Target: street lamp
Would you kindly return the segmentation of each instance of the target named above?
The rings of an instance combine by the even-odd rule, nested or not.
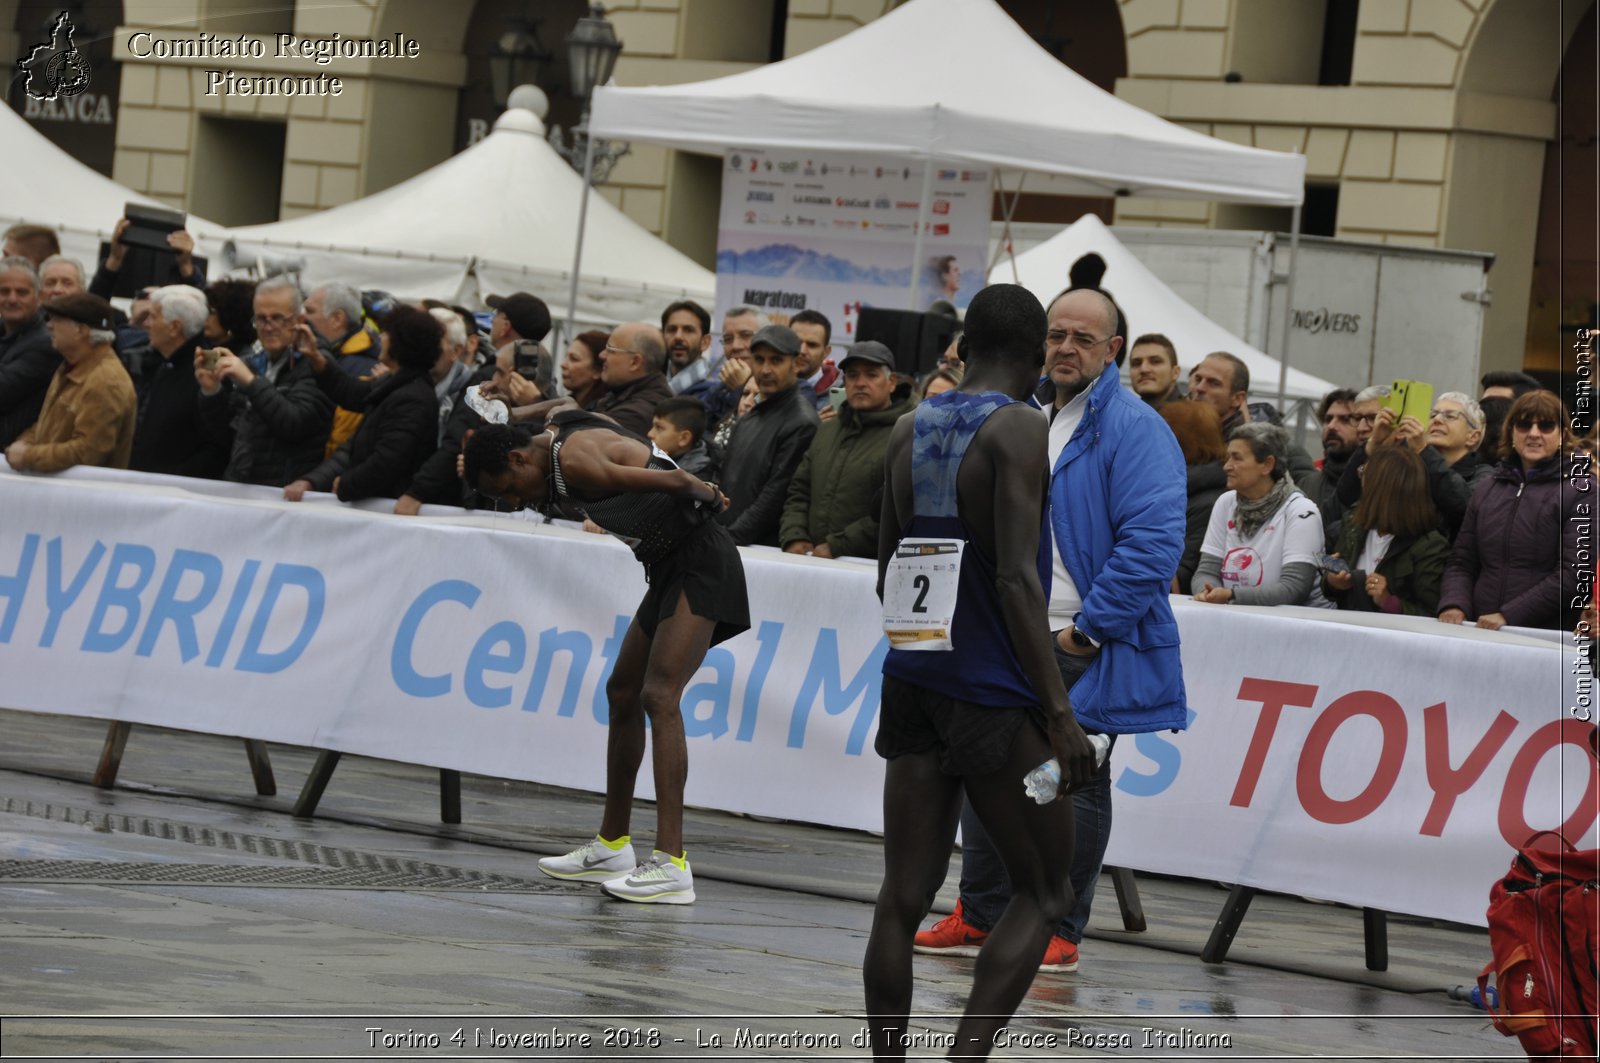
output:
[[[545,48],[538,34],[538,18],[523,16],[506,18],[507,29],[498,39],[495,52],[488,59],[492,94],[497,107],[506,108],[512,89],[521,84],[538,84],[544,67],[552,57]]]
[[[591,145],[587,130],[593,89],[608,82],[623,46],[610,24],[600,3],[591,3],[589,14],[578,21],[565,40],[573,94],[583,100],[582,119],[572,133],[572,142],[568,146],[559,125],[552,125],[548,137],[551,146],[581,173],[588,168],[590,184],[604,183],[615,163],[631,151],[627,143],[596,139]],[[586,159],[592,151],[592,160],[586,165]]]

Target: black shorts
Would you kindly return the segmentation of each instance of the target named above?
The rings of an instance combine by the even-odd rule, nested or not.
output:
[[[928,688],[918,686],[892,676],[883,678],[875,751],[886,760],[908,754],[937,750],[941,772],[954,776],[986,776],[1002,769],[1019,731],[1023,726],[1035,726],[1044,734],[1044,712],[1038,707],[989,707],[962,701]]]
[[[710,520],[695,530],[670,554],[645,569],[649,585],[634,618],[646,635],[653,638],[660,622],[673,616],[681,594],[687,597],[691,613],[714,622],[712,646],[738,635],[750,627],[748,598],[741,557],[734,542],[724,526]]]

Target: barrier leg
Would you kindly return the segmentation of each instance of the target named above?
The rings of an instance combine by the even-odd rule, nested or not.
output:
[[[336,751],[325,750],[320,752],[311,772],[306,781],[291,814],[298,818],[312,818],[334,770],[343,754]]]
[[[451,769],[440,769],[440,782],[441,822],[448,824],[459,824],[461,820],[460,793],[460,771]]]
[[[274,775],[266,745],[262,740],[243,739],[248,761],[258,796],[273,796],[277,793]]]
[[[1257,891],[1252,887],[1235,884],[1201,953],[1202,961],[1208,963],[1220,963],[1224,962],[1235,935]]]
[[[131,729],[131,722],[112,722],[109,726],[102,753],[93,777],[93,785],[99,788],[108,789],[113,788],[120,769],[120,764]]]
[[[1372,908],[1363,908],[1363,917],[1366,969],[1373,971],[1386,971],[1388,966],[1386,915],[1384,911]]]
[[[1148,928],[1141,901],[1132,871],[1126,868],[1108,867],[1113,883],[1125,930],[1132,932],[1143,932]]]

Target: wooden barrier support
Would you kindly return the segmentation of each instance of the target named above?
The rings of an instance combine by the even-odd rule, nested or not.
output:
[[[313,818],[328,783],[343,754],[337,751],[321,750],[291,813],[298,818]],[[460,799],[460,771],[451,769],[439,769],[440,787],[440,819],[442,823],[457,824],[461,822]]]
[[[1257,891],[1254,887],[1235,884],[1201,953],[1202,962],[1219,963],[1224,962],[1239,927]],[[1388,964],[1386,912],[1373,908],[1362,908],[1366,969],[1373,971],[1386,971]]]
[[[1148,928],[1133,873],[1130,869],[1109,866],[1104,869],[1110,873],[1114,887],[1125,930],[1131,932],[1143,932]]]
[[[93,785],[102,789],[112,789],[120,770],[121,762],[132,726],[129,722],[118,721],[110,723],[102,753],[93,776]],[[274,796],[277,792],[270,758],[264,741],[251,739],[242,739],[256,792],[259,796]]]

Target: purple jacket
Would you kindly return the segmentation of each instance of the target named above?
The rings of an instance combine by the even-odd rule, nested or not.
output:
[[[1540,628],[1572,628],[1583,603],[1573,600],[1578,585],[1580,536],[1586,542],[1585,555],[1592,559],[1594,486],[1587,458],[1558,457],[1537,465],[1524,476],[1518,457],[1506,460],[1473,492],[1441,584],[1439,612],[1459,607],[1470,620],[1490,613],[1501,612],[1509,625]]]

